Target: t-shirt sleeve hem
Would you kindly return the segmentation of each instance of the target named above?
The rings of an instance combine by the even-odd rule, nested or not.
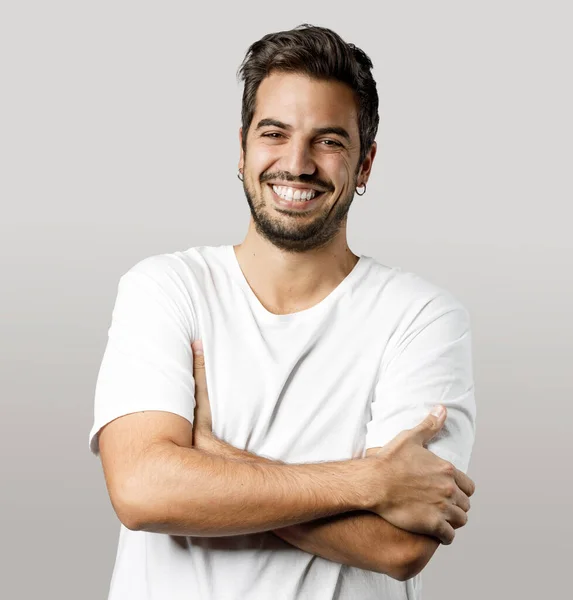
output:
[[[126,415],[144,411],[158,411],[169,412],[181,416],[193,424],[194,416],[193,411],[190,411],[186,405],[174,406],[169,406],[153,404],[147,404],[140,406],[130,408],[114,414],[109,414],[95,421],[89,435],[89,448],[92,454],[99,457],[99,433],[103,427],[116,419]]]

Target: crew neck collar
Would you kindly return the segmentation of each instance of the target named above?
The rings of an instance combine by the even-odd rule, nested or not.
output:
[[[225,245],[223,249],[234,277],[245,293],[253,309],[259,318],[268,323],[275,324],[289,324],[306,320],[324,311],[352,286],[353,282],[358,279],[366,267],[369,257],[360,254],[358,260],[348,275],[324,298],[312,307],[288,314],[276,314],[271,312],[264,307],[251,288],[241,268],[233,245]]]

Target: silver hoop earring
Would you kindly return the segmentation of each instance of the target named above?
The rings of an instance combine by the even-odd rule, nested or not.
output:
[[[365,194],[366,190],[366,185],[365,183],[361,185],[363,186],[357,186],[355,189],[357,195],[362,196]],[[364,189],[361,193],[357,191],[359,187],[363,187]]]
[[[244,178],[243,173],[241,169],[240,168],[237,174],[238,179],[242,182],[244,181]]]

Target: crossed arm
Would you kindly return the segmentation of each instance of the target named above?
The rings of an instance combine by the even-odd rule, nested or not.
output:
[[[143,330],[123,359],[123,348],[110,351],[109,365],[129,369],[132,385],[115,386],[117,396],[130,392],[136,398],[142,391],[150,408],[142,409],[142,402],[132,404],[135,410],[107,423],[99,433],[99,447],[110,498],[122,523],[131,529],[195,536],[225,536],[270,531],[304,551],[338,562],[385,573],[400,580],[411,577],[425,566],[440,542],[452,543],[454,528],[464,526],[474,483],[423,447],[417,432],[384,444],[385,459],[375,456],[332,463],[281,465],[217,442],[209,451],[192,447],[199,420],[196,413],[193,429],[188,420],[169,411],[143,391],[136,376],[153,362],[140,347],[172,348],[179,360],[162,366],[161,384],[153,371],[142,380],[154,390],[164,383],[164,373],[180,378],[186,359],[185,336],[179,335],[181,324],[167,311],[158,311],[159,302],[147,301],[148,289],[138,289],[144,278],[126,279],[114,310],[114,332]],[[432,304],[426,318],[399,348],[401,364],[417,365],[409,395],[419,392],[415,386],[422,377],[434,382],[437,393],[429,395],[444,400],[437,385],[458,378],[457,388],[467,387],[469,370],[456,368],[462,358],[467,365],[466,319],[454,319],[448,304],[442,311],[447,318],[437,319]],[[196,369],[199,361],[193,360],[197,409],[201,398]],[[107,403],[114,399],[113,381]],[[393,453],[385,452],[393,444]],[[404,389],[403,381],[396,388]],[[137,339],[146,340],[138,346]]]
[[[227,536],[269,531],[302,550],[336,562],[383,573],[400,580],[409,579],[423,569],[435,551],[439,542],[452,543],[455,528],[465,525],[473,483],[467,476],[422,447],[444,425],[445,410],[429,416],[415,428],[401,433],[382,449],[372,449],[366,458],[326,463],[287,465],[234,448],[213,436],[203,361],[196,358],[194,364],[196,409],[193,428],[186,419],[172,413],[142,412],[125,415],[106,425],[100,432],[99,442],[104,473],[113,506],[124,525],[131,529],[190,536]]]
[[[338,563],[387,574],[399,580],[405,580],[419,573],[431,559],[439,544],[438,540],[428,535],[410,532],[395,526],[373,512],[365,511],[351,511],[273,530],[275,534],[286,542],[304,551]],[[205,363],[201,345],[193,347],[194,354],[199,346],[200,355],[194,355],[194,372],[196,403],[193,438],[193,446],[203,451],[223,458],[262,463],[278,462],[235,448],[212,435],[212,423],[205,371]],[[376,454],[379,448],[367,450],[366,455]]]
[[[220,537],[269,531],[302,550],[336,562],[383,573],[399,580],[410,579],[425,566],[438,544],[431,537],[408,532],[423,527],[423,533],[434,534],[435,521],[427,515],[434,513],[440,522],[446,515],[432,510],[436,493],[425,490],[426,498],[418,502],[419,491],[396,486],[391,474],[385,466],[392,457],[375,456],[344,461],[296,465],[289,465],[245,453],[219,441],[211,435],[202,436],[205,441],[197,442],[197,420],[193,430],[187,420],[169,412],[143,411],[122,416],[103,427],[99,436],[100,452],[110,499],[121,522],[129,529],[174,535]],[[409,456],[417,450],[433,455],[407,439],[397,450]],[[434,458],[440,467],[429,478],[437,477],[438,490],[451,475]],[[382,513],[397,521],[395,525],[378,515]],[[406,476],[407,480],[416,475],[411,470]],[[423,453],[420,467],[425,471]]]
[[[439,544],[438,540],[426,535],[409,532],[394,526],[376,514],[366,511],[354,511],[277,529],[273,533],[288,543],[304,551],[338,563],[386,574],[398,580],[406,580],[418,574],[430,560]],[[199,435],[195,435],[195,444],[205,451],[225,458],[261,462],[273,462],[268,459],[236,448],[218,439],[206,431],[199,429]],[[375,453],[377,449],[367,450],[367,455]]]
[[[465,525],[473,483],[467,476],[422,447],[444,425],[445,410],[429,416],[415,428],[401,433],[382,449],[371,449],[372,456],[344,461],[296,465],[287,465],[234,448],[213,436],[203,360],[195,358],[194,365],[196,409],[193,426],[185,419],[172,413],[142,412],[125,415],[106,425],[100,432],[99,443],[105,478],[112,503],[122,523],[130,529],[189,536],[228,536],[270,531],[299,549],[335,562],[386,574],[398,580],[407,580],[423,569],[435,551],[439,542],[452,543],[455,528]]]

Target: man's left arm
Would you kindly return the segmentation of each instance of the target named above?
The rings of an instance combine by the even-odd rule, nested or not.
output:
[[[405,531],[389,523],[374,513],[368,512],[351,512],[335,516],[276,530],[275,534],[288,543],[304,551],[338,563],[386,574],[398,580],[405,580],[411,578],[423,569],[440,543],[431,537]],[[195,445],[205,451],[230,459],[260,461],[265,462],[271,460],[234,447],[214,437],[209,430],[199,429],[195,438]],[[374,447],[368,453],[375,451]]]

